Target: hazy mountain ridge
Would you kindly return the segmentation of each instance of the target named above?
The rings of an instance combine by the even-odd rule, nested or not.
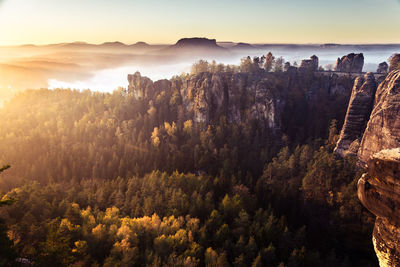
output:
[[[0,89],[3,99],[7,99],[15,93],[28,88],[55,88],[60,87],[85,89],[90,88],[94,90],[111,91],[119,86],[124,86],[125,74],[139,70],[143,73],[154,78],[169,78],[178,73],[189,72],[191,64],[200,59],[206,59],[228,64],[239,64],[242,57],[264,55],[271,50],[277,57],[281,55],[293,64],[294,60],[298,62],[314,53],[320,57],[320,65],[324,66],[328,64],[332,67],[336,59],[344,54],[356,51],[366,51],[364,68],[368,71],[375,71],[378,65],[399,49],[400,45],[360,45],[276,44],[258,44],[223,42],[205,38],[184,38],[171,45],[157,45],[140,42],[133,44],[125,44],[121,42],[108,42],[101,44],[92,44],[81,42],[65,43],[39,46],[29,45],[9,47],[0,47]],[[42,61],[39,65],[34,62]],[[25,77],[30,76],[29,82]]]

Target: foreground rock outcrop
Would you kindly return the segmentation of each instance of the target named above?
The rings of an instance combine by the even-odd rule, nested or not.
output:
[[[340,58],[338,58],[336,62],[334,67],[334,71],[343,72],[361,73],[364,65],[364,58],[363,53],[358,54],[352,53]]]
[[[385,80],[380,84],[376,92],[374,106],[372,112],[363,136],[358,154],[359,159],[362,163],[366,163],[373,154],[385,149],[400,147],[400,70],[396,70],[389,73]]]
[[[371,113],[374,101],[374,98],[377,87],[375,79],[372,73],[368,73],[363,77],[356,78],[350,99],[343,127],[336,147],[335,152],[341,156],[352,155],[357,155],[359,144],[363,135],[365,128]]]
[[[358,183],[358,196],[364,206],[370,211],[377,216],[373,233],[373,244],[381,267],[392,266],[400,266],[400,148],[385,150],[375,153],[368,162],[367,173],[362,176]]]
[[[335,149],[336,153],[341,156],[352,155],[357,155],[361,166],[366,167],[367,173],[358,181],[358,196],[364,206],[377,216],[373,234],[373,244],[381,266],[400,266],[400,70],[394,70],[388,74],[375,91],[376,83],[371,74],[367,74],[364,78],[357,78],[354,85],[348,108],[344,125],[339,140]],[[361,144],[359,141],[362,135]]]

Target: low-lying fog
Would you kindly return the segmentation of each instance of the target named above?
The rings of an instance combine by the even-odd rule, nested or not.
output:
[[[239,65],[241,57],[250,56],[261,56],[270,51],[277,57],[282,56],[286,61],[298,63],[314,54],[318,56],[320,65],[324,67],[329,64],[334,65],[337,58],[349,53],[364,53],[365,62],[363,71],[376,71],[377,65],[382,62],[387,60],[393,53],[400,52],[400,45],[348,45],[342,46],[330,45],[326,46],[314,45],[258,45],[241,47],[231,43],[218,43],[225,48],[220,50],[211,49],[198,51],[192,48],[184,50],[172,49],[168,46],[150,46],[146,44],[127,46],[120,43],[110,43],[97,46],[79,43],[41,46],[0,47],[0,99],[6,98],[16,92],[25,89],[54,88],[90,89],[95,91],[110,92],[119,87],[127,87],[127,74],[138,72],[154,80],[168,78],[189,71],[192,64],[199,59],[215,60],[219,63]]]

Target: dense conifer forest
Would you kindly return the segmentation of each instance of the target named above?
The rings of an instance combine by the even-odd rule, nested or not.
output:
[[[36,266],[323,266],[377,266],[370,236],[374,219],[360,204],[356,195],[356,182],[360,176],[355,158],[336,158],[333,152],[347,107],[348,95],[333,97],[324,96],[324,101],[310,102],[307,98],[308,80],[321,79],[311,73],[301,73],[303,82],[284,92],[287,103],[282,116],[284,133],[276,133],[259,121],[251,119],[233,124],[222,114],[208,124],[194,121],[193,115],[183,112],[181,92],[175,88],[157,93],[150,99],[139,99],[123,87],[111,93],[69,90],[29,90],[19,94],[0,109],[0,163],[12,165],[0,174],[1,200],[8,204],[0,206],[0,242],[2,259],[0,265],[15,264],[14,258],[27,259]],[[213,69],[201,62],[194,66],[192,74],[173,77],[174,82],[180,83],[204,71],[225,73],[229,72],[258,73],[266,70],[254,68],[254,60],[244,59],[241,68],[221,66]],[[280,87],[287,77],[280,67],[273,73],[275,89]]]

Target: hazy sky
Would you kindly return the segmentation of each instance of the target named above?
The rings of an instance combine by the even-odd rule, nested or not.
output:
[[[0,45],[21,44],[33,43],[37,44],[80,41],[95,43],[118,40],[127,43],[142,41],[153,43],[173,43],[180,38],[197,36],[215,38],[219,41],[242,41],[256,43],[325,43],[329,42],[344,43],[400,43],[400,0],[246,0],[77,0],[0,0]]]

